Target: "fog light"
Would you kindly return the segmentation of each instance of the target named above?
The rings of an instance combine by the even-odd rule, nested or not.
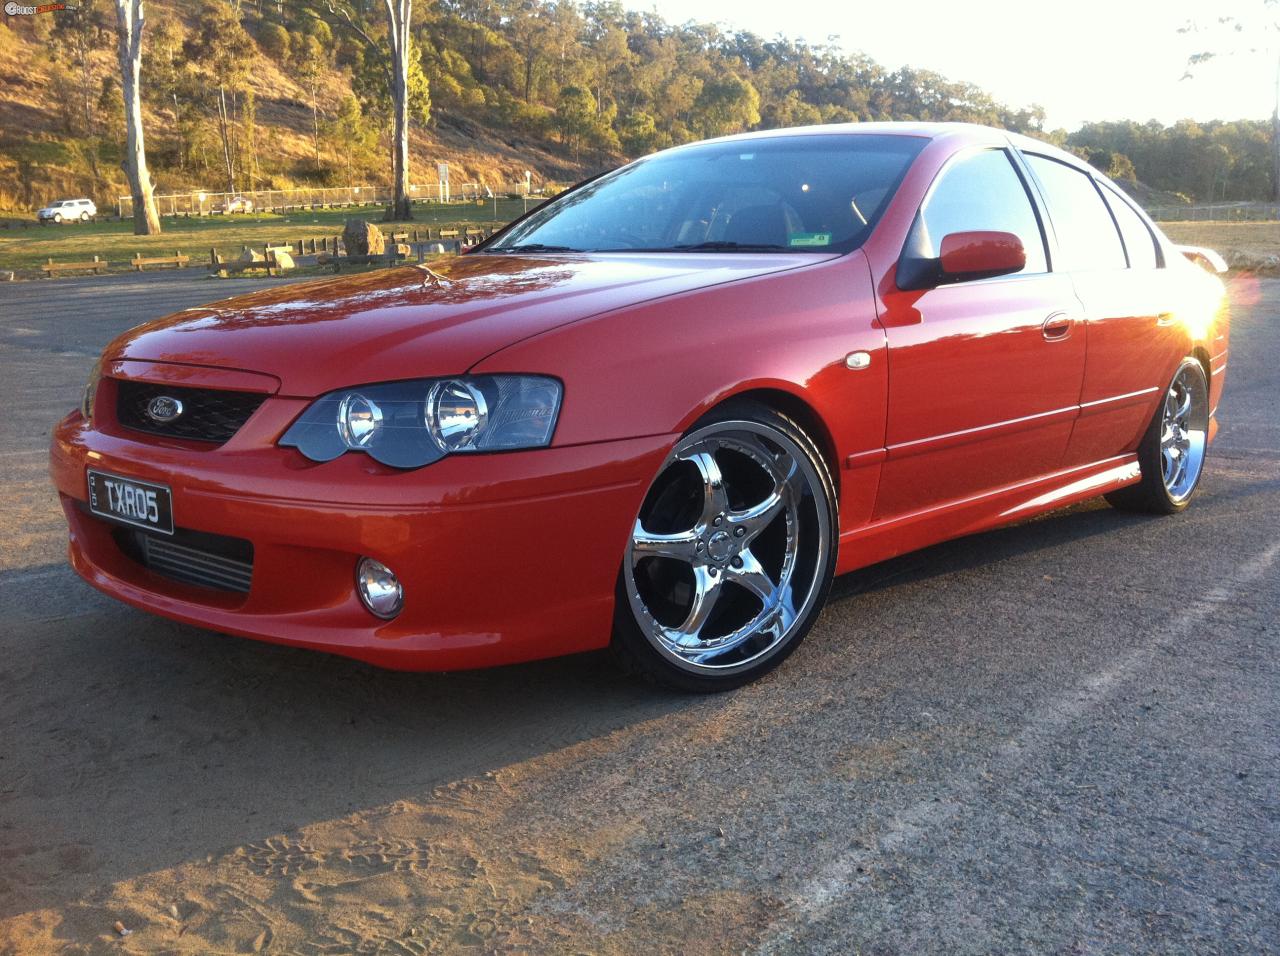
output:
[[[374,615],[383,619],[392,619],[402,610],[403,598],[403,590],[395,574],[381,562],[365,557],[358,563],[356,575],[357,591],[364,606]]]

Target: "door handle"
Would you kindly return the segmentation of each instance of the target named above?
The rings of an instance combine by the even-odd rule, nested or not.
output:
[[[1047,317],[1042,326],[1042,334],[1047,341],[1055,341],[1068,338],[1075,320],[1063,313],[1056,313]]]

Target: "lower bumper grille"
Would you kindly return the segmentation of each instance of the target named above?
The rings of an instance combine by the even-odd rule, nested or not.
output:
[[[116,531],[117,542],[126,554],[156,574],[183,583],[226,592],[249,593],[253,568],[253,545],[244,539],[177,529],[172,537],[139,530],[121,528]]]

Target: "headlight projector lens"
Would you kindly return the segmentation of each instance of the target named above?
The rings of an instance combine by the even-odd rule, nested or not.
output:
[[[339,428],[347,445],[352,448],[363,448],[372,441],[383,422],[383,413],[378,405],[358,392],[353,392],[344,397],[339,405],[338,416]]]
[[[479,389],[465,381],[455,379],[437,383],[431,390],[426,404],[427,410],[426,423],[438,445],[445,451],[452,451],[470,445],[482,429],[488,416],[487,402]]]

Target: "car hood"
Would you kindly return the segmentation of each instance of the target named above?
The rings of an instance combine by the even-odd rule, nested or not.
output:
[[[750,254],[468,255],[423,266],[408,266],[266,290],[185,311],[142,325],[122,335],[107,348],[105,358],[219,367],[267,373],[281,380],[280,394],[309,397],[344,386],[399,379],[460,374],[494,352],[517,341],[596,314],[664,296],[819,262],[830,254]],[[530,369],[554,374],[556,369]]]

